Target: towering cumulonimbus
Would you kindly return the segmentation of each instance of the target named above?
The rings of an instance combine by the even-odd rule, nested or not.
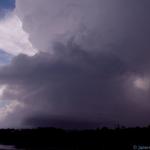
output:
[[[144,125],[148,124],[150,109],[149,96],[150,85],[149,87],[150,63],[150,41],[150,22],[149,18],[150,10],[150,1],[132,0],[121,1],[121,0],[37,0],[16,0],[16,6],[15,13],[20,19],[22,23],[24,31],[29,35],[29,40],[32,46],[36,48],[37,52],[35,55],[31,56],[20,54],[13,58],[11,63],[0,68],[0,87],[7,85],[6,89],[2,90],[1,99],[11,100],[13,98],[23,106],[13,110],[10,115],[5,118],[11,122],[16,117],[23,125],[34,126],[50,126],[65,127],[70,128],[72,121],[75,128],[83,126],[86,127],[87,121],[93,128],[99,125],[112,126],[118,121],[121,125],[133,126]]]

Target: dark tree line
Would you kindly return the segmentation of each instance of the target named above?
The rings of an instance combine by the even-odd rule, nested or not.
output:
[[[45,150],[49,149],[49,150],[53,149],[62,150],[89,150],[87,149],[94,150],[103,150],[107,149],[111,150],[112,149],[118,150],[138,149],[138,146],[145,146],[145,149],[146,148],[150,147],[150,127],[140,128],[136,127],[138,128],[121,128],[111,129],[105,128],[93,130],[67,130],[52,128],[48,128],[26,129],[0,129],[0,143],[3,144],[10,145],[14,145],[17,147],[29,149],[38,149]]]

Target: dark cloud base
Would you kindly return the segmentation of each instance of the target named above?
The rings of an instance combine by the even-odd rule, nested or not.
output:
[[[16,99],[24,103],[26,107],[20,110],[20,116],[16,115],[17,110],[12,114],[14,120],[16,116],[21,118],[22,126],[53,126],[67,128],[92,127],[105,126],[113,126],[119,123],[123,125],[133,125],[137,124],[141,125],[147,122],[147,118],[142,119],[148,111],[138,105],[137,105],[131,100],[135,97],[127,95],[124,85],[128,77],[128,74],[132,72],[132,67],[115,55],[110,53],[104,52],[91,53],[84,50],[74,43],[68,43],[66,46],[58,42],[55,46],[55,54],[52,55],[48,53],[39,53],[31,57],[24,55],[20,55],[14,58],[10,64],[0,69],[0,83],[8,86],[3,95],[3,99]]]
[[[127,126],[141,126],[149,124],[150,102],[149,104],[150,93],[149,95],[150,88],[149,84],[150,66],[150,41],[150,21],[149,17],[150,11],[149,7],[150,3],[148,0],[124,1],[117,0],[113,1],[93,0],[70,1],[66,0],[61,1],[43,0],[21,0],[16,0],[16,10],[23,24],[23,29],[28,32],[31,43],[40,51],[36,55],[31,57],[21,54],[15,57],[10,64],[0,68],[0,84],[7,86],[2,98],[9,100],[17,100],[24,104],[24,108],[17,110],[6,119],[10,122],[13,120],[20,120],[20,126],[43,126],[74,127],[92,127],[119,124]]]

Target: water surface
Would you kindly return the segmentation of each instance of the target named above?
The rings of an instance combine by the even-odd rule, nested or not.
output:
[[[7,145],[0,145],[0,150],[18,150],[20,149],[16,149],[15,146]]]

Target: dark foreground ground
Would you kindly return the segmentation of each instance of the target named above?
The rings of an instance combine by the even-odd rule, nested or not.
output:
[[[1,129],[0,132],[0,144],[7,145],[15,145],[18,149],[21,148],[28,150],[129,150],[127,149],[136,150],[150,150],[150,127],[146,127],[148,128],[125,128],[109,129],[105,128],[94,130],[66,130],[51,128],[26,129],[19,130],[11,129]]]

